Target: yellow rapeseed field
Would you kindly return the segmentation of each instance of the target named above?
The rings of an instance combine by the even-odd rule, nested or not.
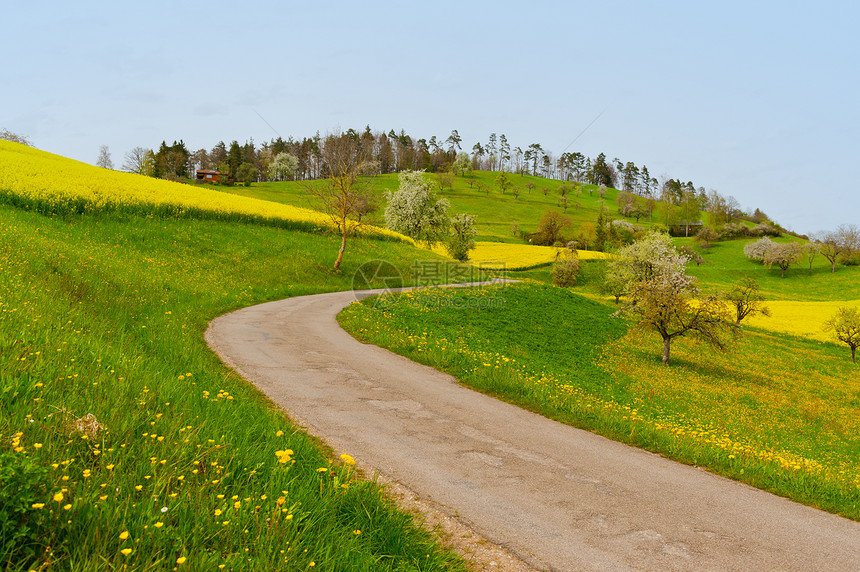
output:
[[[787,301],[781,300],[765,302],[771,311],[771,317],[753,315],[746,319],[744,323],[757,327],[778,332],[801,336],[822,341],[834,341],[832,333],[823,331],[825,321],[834,315],[839,307],[860,307],[860,300],[815,302],[811,301]]]
[[[562,255],[566,249],[560,249],[555,247],[493,242],[476,242],[476,247],[469,254],[469,260],[487,269],[494,268],[512,270],[530,268],[554,262],[562,251]],[[583,260],[611,258],[611,255],[601,252],[578,250],[578,258]],[[445,255],[447,254],[442,244],[437,244],[432,251]]]
[[[188,211],[199,211],[227,217],[234,215],[256,218],[291,221],[319,227],[331,226],[331,221],[325,214],[309,209],[221,192],[208,187],[184,184],[128,173],[104,169],[15,143],[0,140],[0,195],[12,196],[18,204],[47,206],[54,212],[98,212],[116,210],[139,212],[162,209],[174,215],[188,214]],[[410,242],[408,238],[386,229],[372,228],[369,233],[386,235]]]

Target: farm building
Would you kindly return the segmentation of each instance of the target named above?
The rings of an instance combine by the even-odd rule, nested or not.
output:
[[[671,234],[675,236],[692,236],[702,229],[704,225],[700,219],[699,221],[680,221],[671,225],[669,228]]]
[[[198,170],[196,173],[196,178],[197,182],[213,182],[211,183],[219,182],[226,179],[226,174],[213,170]]]

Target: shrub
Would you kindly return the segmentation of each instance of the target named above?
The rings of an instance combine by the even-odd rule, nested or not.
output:
[[[578,259],[574,258],[569,258],[558,261],[554,264],[552,270],[552,277],[554,285],[561,287],[569,287],[576,284],[580,270],[580,263]]]
[[[721,233],[721,238],[726,239],[731,239],[744,237],[749,235],[749,229],[744,225],[740,223],[728,223],[723,226]]]
[[[748,243],[744,247],[744,254],[750,259],[758,262],[762,262],[766,254],[774,244],[769,238],[764,237],[756,241]]]
[[[778,237],[782,235],[782,232],[776,227],[766,222],[762,222],[754,227],[749,231],[751,235],[758,236],[769,236]]]

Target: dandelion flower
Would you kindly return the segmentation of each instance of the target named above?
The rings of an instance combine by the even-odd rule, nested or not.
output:
[[[154,525],[155,528],[160,528],[162,527],[164,523],[160,521],[158,523],[157,521]]]
[[[353,457],[347,454],[343,454],[339,457],[348,465],[354,465],[355,461]]]
[[[129,533],[128,531],[124,531],[120,533],[119,538],[122,540],[124,540],[128,538],[129,537]]]
[[[131,554],[132,553],[132,549],[130,548],[126,548],[119,551],[125,556],[127,556]]]
[[[61,492],[54,494],[53,500],[56,502],[60,502],[64,500],[64,496],[62,492]]]
[[[186,557],[182,556],[180,556],[176,561],[177,564],[184,564],[186,560]]]
[[[282,430],[278,430],[276,433],[276,437],[280,437],[283,436],[284,432]]]
[[[44,503],[35,503],[31,505],[31,508],[36,509],[40,509],[44,507],[45,506]]]

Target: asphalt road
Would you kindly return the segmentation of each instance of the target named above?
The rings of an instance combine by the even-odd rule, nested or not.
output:
[[[860,524],[780,498],[762,491],[542,417],[465,388],[452,377],[352,338],[338,326],[334,316],[354,299],[352,291],[286,299],[243,309],[213,320],[206,334],[207,343],[230,365],[336,451],[348,453],[420,495],[444,506],[484,537],[507,548],[536,568],[552,570],[773,570],[860,571]]]

